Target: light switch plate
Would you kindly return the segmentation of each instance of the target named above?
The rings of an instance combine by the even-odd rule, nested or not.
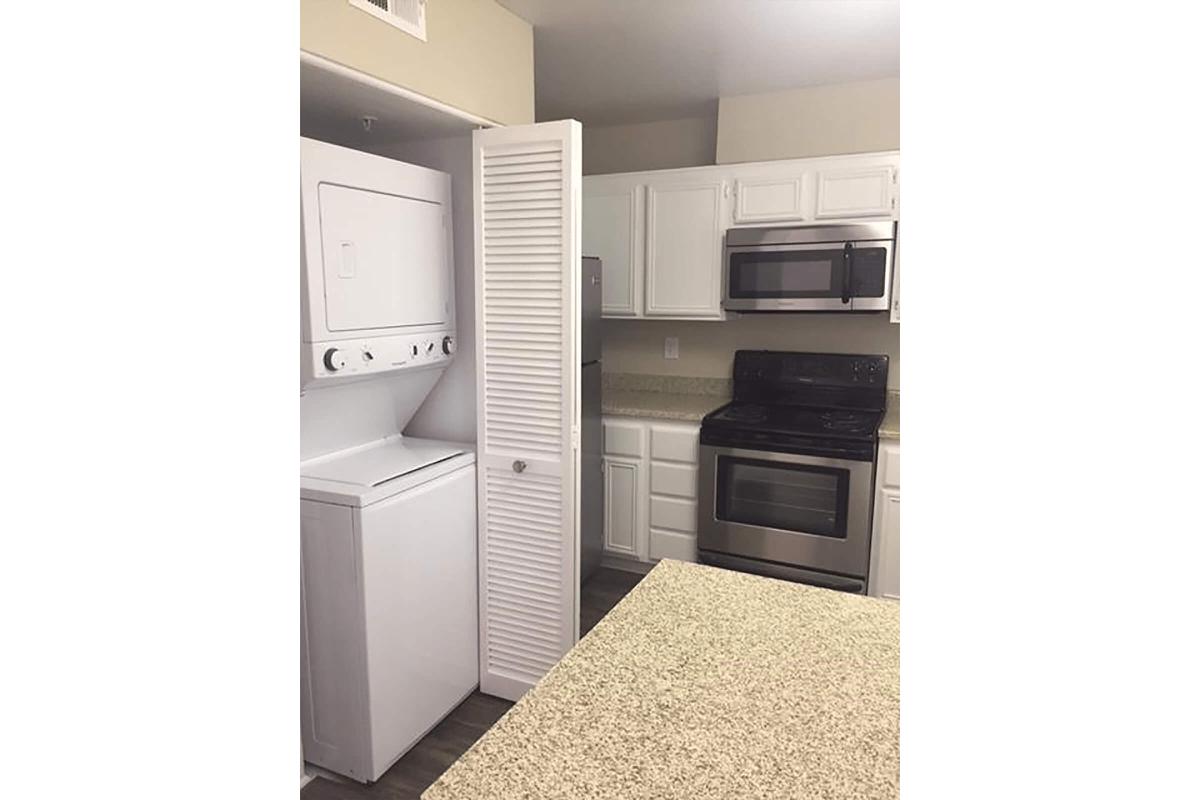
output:
[[[679,341],[678,337],[666,337],[664,345],[664,359],[679,359]]]

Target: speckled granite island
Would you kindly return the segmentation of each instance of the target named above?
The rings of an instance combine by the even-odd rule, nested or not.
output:
[[[899,794],[899,607],[896,603],[664,559],[516,705],[421,796],[424,800],[633,799],[727,800],[731,798],[820,798],[824,800],[897,798]]]

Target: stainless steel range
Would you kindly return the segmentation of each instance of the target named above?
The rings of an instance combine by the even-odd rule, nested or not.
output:
[[[738,351],[734,359],[734,400],[703,418],[700,435],[700,501],[698,527],[699,556],[706,563],[864,594],[868,573],[877,430],[886,406],[888,356],[756,351]]]

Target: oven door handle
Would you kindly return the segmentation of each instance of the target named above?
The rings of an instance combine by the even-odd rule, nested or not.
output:
[[[823,467],[846,470],[853,476],[870,481],[874,466],[873,461],[865,461],[829,456],[806,455],[717,444],[701,443],[700,448],[700,460],[710,459],[715,467],[716,461],[723,457],[773,462],[783,465]]]
[[[842,304],[849,304],[851,299],[852,278],[853,264],[853,243],[848,242],[844,245],[843,252],[843,272],[842,293],[841,300]]]

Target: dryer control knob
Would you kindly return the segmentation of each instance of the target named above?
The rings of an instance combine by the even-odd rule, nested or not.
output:
[[[347,366],[347,359],[345,354],[335,348],[331,348],[324,353],[324,363],[327,369],[334,372],[341,370]]]
[[[445,336],[442,341],[442,350],[445,355],[451,355],[455,350],[455,344],[453,338],[449,336]]]

